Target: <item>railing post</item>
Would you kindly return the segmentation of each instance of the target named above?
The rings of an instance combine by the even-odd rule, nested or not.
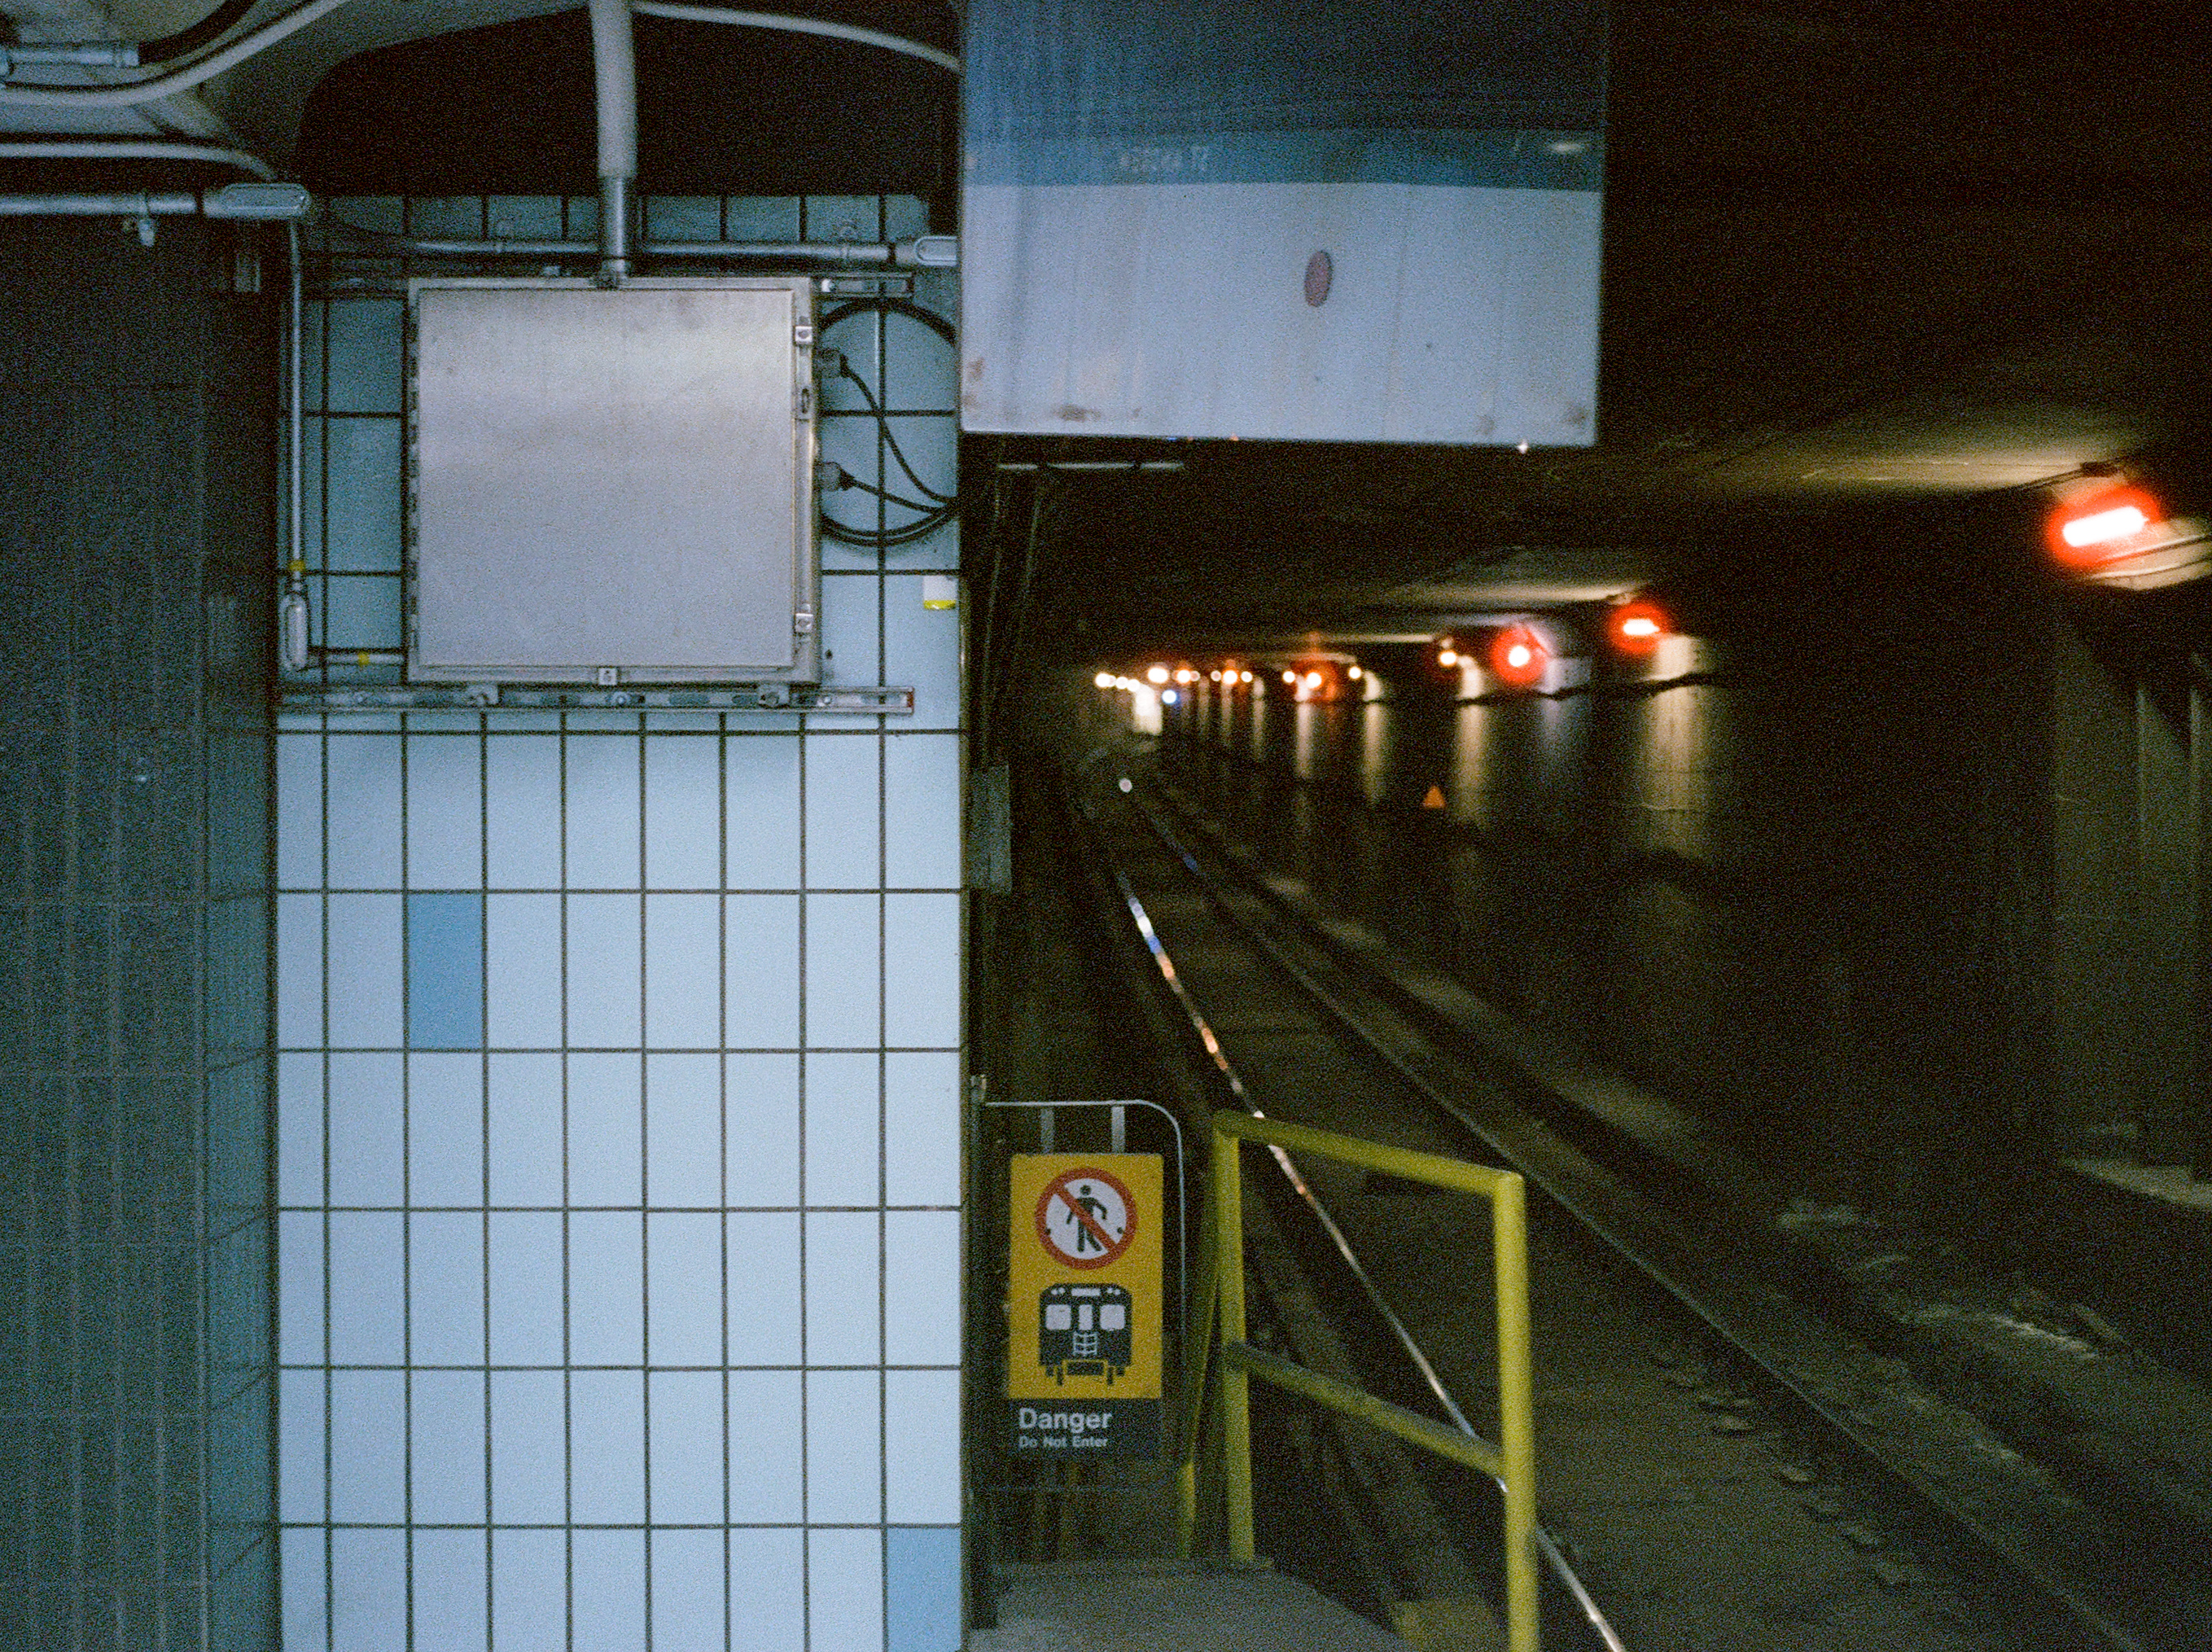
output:
[[[1499,1366],[1500,1433],[1509,1652],[1537,1652],[1539,1634],[1534,1435],[1523,1181],[1517,1175],[1506,1177],[1492,1197]]]
[[[1198,1468],[1205,1401],[1214,1346],[1218,1303],[1215,1236],[1219,1218],[1217,1198],[1210,1193],[1203,1201],[1197,1246],[1197,1286],[1186,1307],[1179,1424],[1182,1439],[1177,1473],[1178,1556],[1187,1560],[1194,1557],[1198,1520]]]
[[[1210,1189],[1216,1208],[1214,1264],[1220,1339],[1224,1345],[1246,1340],[1240,1149],[1238,1140],[1218,1130],[1213,1131]],[[1232,1563],[1250,1564],[1255,1558],[1248,1375],[1224,1357],[1214,1362],[1219,1385],[1224,1485],[1229,1558]]]

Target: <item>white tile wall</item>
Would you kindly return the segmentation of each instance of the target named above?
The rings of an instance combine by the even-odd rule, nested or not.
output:
[[[835,682],[914,683],[915,717],[532,711],[287,714],[279,738],[279,1466],[287,1651],[856,1652],[885,1644],[885,1527],[958,1524],[961,648],[957,615],[924,610],[917,570],[957,566],[951,531],[902,551],[833,551],[821,620]],[[380,298],[314,305],[310,404],[368,416],[313,420],[315,568],[331,639],[361,647],[396,641],[401,309]],[[408,1050],[408,892],[483,891],[483,958],[440,960],[440,981],[481,981],[483,1050]],[[655,203],[714,232],[795,237],[825,211],[878,234],[879,202]],[[442,203],[455,222],[560,234],[559,202]],[[885,370],[914,406],[941,344],[895,331]],[[949,466],[948,418],[900,432],[918,465]],[[866,319],[840,327],[875,373]],[[397,202],[350,203],[358,222],[401,212]]]

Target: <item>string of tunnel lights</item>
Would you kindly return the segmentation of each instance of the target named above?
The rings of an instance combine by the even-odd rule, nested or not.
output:
[[[2212,572],[2212,531],[2194,518],[2169,519],[2158,497],[2109,465],[2092,464],[2057,481],[2039,484],[2053,500],[2045,522],[2045,549],[2059,570],[2070,576],[2149,587]],[[1500,618],[1461,634],[1439,635],[1423,651],[1431,675],[1456,683],[1478,669],[1503,689],[1539,689],[1563,653],[1552,626],[1540,618]],[[1098,689],[1152,696],[1158,705],[1175,706],[1201,680],[1235,693],[1263,687],[1249,664],[1228,659],[1203,671],[1189,664],[1152,663],[1138,677],[1102,670],[1093,680]],[[1596,627],[1603,653],[1626,665],[1650,660],[1668,639],[1680,635],[1666,608],[1647,593],[1632,593],[1612,600]],[[1279,667],[1279,683],[1299,702],[1336,699],[1371,676],[1357,660],[1333,657],[1295,659]]]

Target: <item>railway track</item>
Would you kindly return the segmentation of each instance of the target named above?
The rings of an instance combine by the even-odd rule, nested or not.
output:
[[[1686,1192],[1680,1165],[1631,1150],[1595,1151],[1588,1132],[1534,1095],[1527,1070],[1444,1038],[1401,990],[1362,965],[1373,944],[1358,933],[1307,922],[1137,764],[1096,761],[1068,774],[1070,856],[1097,892],[1095,916],[1146,951],[1157,988],[1172,981],[1182,1044],[1213,1102],[1520,1169],[1531,1181],[1543,1518],[1557,1541],[1548,1643],[1753,1652],[1879,1648],[1918,1652],[2203,1646],[2205,1621],[2187,1567],[2146,1565],[2107,1515],[1791,1294],[1789,1257],[1666,1200]],[[1455,1200],[1324,1166],[1295,1167],[1273,1202],[1289,1266],[1362,1382],[1387,1396],[1489,1432],[1495,1412],[1486,1217]],[[1424,1463],[1422,1496],[1467,1538],[1473,1564],[1492,1564],[1490,1491]]]

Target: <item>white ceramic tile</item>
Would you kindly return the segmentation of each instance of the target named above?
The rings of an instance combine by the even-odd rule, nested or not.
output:
[[[337,1370],[331,1375],[331,1518],[342,1522],[394,1522],[404,1518],[405,1422],[404,1375],[399,1371]]]
[[[725,1060],[726,1132],[726,1199],[732,1207],[794,1206],[798,1203],[800,1155],[799,1084],[799,1058],[796,1054],[732,1054]]]
[[[811,1647],[872,1649],[883,1644],[881,1532],[815,1530],[808,1532],[808,1644]]]
[[[484,714],[473,710],[434,709],[410,710],[404,714],[404,729],[410,733],[461,733],[473,735],[483,732]]]
[[[805,1108],[805,1203],[810,1206],[874,1206],[880,1202],[881,1139],[880,1058],[877,1053],[814,1052],[804,1058]]]
[[[564,1335],[562,1218],[556,1212],[494,1212],[489,1216],[489,1360],[499,1364],[557,1364],[562,1363]]]
[[[278,1379],[276,1475],[279,1521],[319,1521],[325,1518],[325,1372],[315,1370],[280,1370]]]
[[[396,889],[401,884],[400,851],[402,818],[399,741],[391,736],[331,736],[326,745],[328,881],[331,887],[341,889]]]
[[[822,581],[823,610],[820,630],[823,652],[823,681],[829,684],[872,685],[879,683],[880,648],[878,577],[871,574],[825,574]],[[840,720],[831,719],[827,725],[835,727]]]
[[[635,1531],[576,1531],[570,1537],[572,1652],[636,1652],[646,1646],[644,1534]]]
[[[561,751],[558,736],[500,734],[487,740],[485,808],[489,888],[557,889],[561,881]]]
[[[709,894],[651,894],[645,897],[646,1043],[655,1048],[715,1048],[720,1044],[721,959],[720,898]]]
[[[316,1212],[285,1212],[279,1214],[276,1229],[279,1272],[277,1291],[277,1357],[285,1364],[320,1364],[325,1358],[323,1216]]]
[[[960,1198],[959,1055],[954,1051],[939,1052],[893,1052],[885,1057],[885,1139],[889,1147],[885,1181],[887,1203],[896,1206],[956,1205]]]
[[[568,1218],[568,1256],[570,1362],[580,1365],[635,1365],[643,1363],[643,1237],[639,1216],[626,1212],[574,1212]]]
[[[641,888],[641,849],[640,739],[621,735],[572,735],[564,739],[566,874],[569,888]]]
[[[563,1059],[556,1054],[495,1054],[489,1059],[488,1176],[491,1203],[495,1206],[556,1206],[564,1201],[564,1150],[562,1119]]]
[[[756,735],[729,738],[725,744],[726,886],[732,890],[794,890],[799,884],[799,738],[795,734]]]
[[[885,1372],[886,1520],[899,1523],[957,1523],[960,1519],[959,1424],[960,1378],[957,1370],[896,1370]]]
[[[720,1056],[705,1054],[654,1054],[647,1057],[647,1203],[656,1207],[709,1207],[720,1206],[722,1146],[720,1095],[721,1064]]]
[[[469,736],[410,734],[406,739],[406,817],[407,884],[411,890],[475,889],[483,887],[482,795],[479,740]]]
[[[328,1037],[336,1047],[397,1048],[402,1044],[402,896],[396,894],[331,895],[328,901]]]
[[[569,1374],[570,1485],[572,1519],[580,1523],[641,1522],[643,1518],[644,1411],[642,1371],[573,1371]]]
[[[493,1533],[492,1645],[495,1652],[556,1652],[567,1643],[567,1534],[560,1531],[500,1531]]]
[[[417,1530],[413,1535],[410,1564],[414,1644],[420,1648],[482,1649],[486,1637],[487,1552],[486,1535],[482,1530]],[[418,1492],[416,1519],[422,1519]]]
[[[637,896],[572,895],[566,896],[567,1041],[573,1048],[638,1047],[641,1041],[641,911]]]
[[[328,1645],[325,1533],[319,1529],[283,1531],[281,1540],[281,1604],[282,1645],[287,1652],[325,1652]]]
[[[799,1267],[800,1217],[795,1212],[732,1211],[726,1218],[728,1359],[731,1365],[796,1365],[801,1360]]]
[[[724,727],[724,714],[718,711],[678,711],[650,709],[643,713],[643,729],[648,735],[659,733],[693,733],[720,734]],[[650,758],[650,745],[648,742],[648,762]]]
[[[960,1215],[955,1211],[896,1211],[885,1214],[884,1242],[884,1357],[885,1364],[956,1365],[960,1364]]]
[[[805,882],[810,889],[872,889],[881,886],[879,818],[883,805],[880,738],[872,733],[811,734],[805,738]]]
[[[396,648],[403,644],[401,578],[395,573],[356,574],[308,580],[311,604],[316,601],[318,584],[325,588],[313,610],[313,641],[342,650]],[[339,536],[333,534],[333,546],[343,547]],[[334,731],[342,726],[335,716],[331,724]],[[395,714],[385,720],[397,726]]]
[[[403,1202],[404,1108],[403,1058],[396,1053],[340,1053],[328,1058],[328,1173],[331,1200],[335,1205],[396,1206]]]
[[[319,733],[280,734],[276,741],[276,876],[280,889],[319,889],[322,884],[322,741]]]
[[[743,1444],[730,1453],[728,1462],[730,1518],[737,1525],[795,1521],[803,1517],[801,1375],[795,1371],[731,1371],[727,1377],[728,1406],[733,1432]]]
[[[485,1517],[486,1399],[484,1374],[480,1371],[416,1371],[410,1374],[410,1479],[411,1517],[416,1522],[434,1524],[482,1522]]]
[[[403,509],[403,477],[400,474],[400,422],[395,418],[336,418],[323,427],[323,445],[330,454],[330,478],[327,482],[327,537],[323,541],[323,565],[337,573],[398,573],[400,569],[400,513]],[[333,624],[331,634],[350,648],[379,640]]]
[[[404,1276],[395,1263],[402,1254],[404,1218],[398,1213],[333,1212],[328,1220],[331,1358],[339,1364],[400,1364],[404,1359]]]
[[[319,1205],[323,1198],[324,1123],[323,1119],[324,1060],[319,1054],[283,1054],[277,1058],[276,1141],[277,1200],[283,1206]]]
[[[639,1057],[625,1053],[588,1053],[568,1056],[567,1130],[568,1202],[574,1206],[640,1206],[642,1201],[641,1163],[641,1081]]]
[[[561,1371],[492,1371],[489,1380],[491,1451],[491,1519],[503,1524],[559,1522],[566,1519],[566,1385]]]
[[[879,1000],[882,970],[880,926],[881,896],[859,894],[808,895],[805,898],[805,1041],[807,1048],[874,1048],[879,1044]]]
[[[331,1533],[331,1652],[389,1652],[391,1625],[404,1622],[406,1589],[404,1533],[394,1530],[337,1530]]]
[[[962,954],[960,896],[954,893],[890,894],[884,897],[884,955],[885,1042],[895,1048],[957,1048],[960,1042]]]
[[[890,888],[958,889],[961,884],[961,737],[953,733],[896,736],[886,741],[886,794],[896,802],[887,816],[884,883]]]
[[[731,1652],[787,1652],[804,1644],[805,1534],[798,1530],[732,1529],[728,1534],[731,1590]]]
[[[791,1048],[799,1043],[800,899],[796,895],[746,894],[726,898],[724,957],[725,1038],[729,1048]]]
[[[720,1524],[723,1516],[724,1463],[723,1374],[720,1370],[674,1372],[653,1371],[648,1376],[648,1451],[650,1520],[655,1524]]]
[[[724,1646],[726,1577],[725,1533],[716,1530],[649,1532],[653,1642],[653,1652],[691,1652],[692,1648],[717,1652]],[[719,1528],[720,1512],[718,1497],[714,1518]]]
[[[458,1053],[416,1053],[408,1056],[408,1200],[411,1206],[478,1206],[483,1203],[483,1066],[480,1054]]]
[[[483,1218],[476,1212],[414,1213],[408,1218],[408,1278],[410,1354],[416,1365],[478,1364],[484,1362],[484,1261]]]
[[[564,726],[572,732],[615,732],[640,731],[642,726],[642,713],[612,709],[586,709],[564,713]]]
[[[315,1048],[324,1044],[324,918],[322,896],[312,894],[286,894],[278,896],[276,955],[277,1033],[280,1046],[288,1048]]]
[[[401,304],[385,298],[345,298],[327,304],[328,400],[321,404],[334,411],[397,413],[401,404],[404,311]]]
[[[720,742],[715,738],[670,737],[649,738],[645,742],[646,886],[659,889],[718,889],[720,885],[720,845],[723,837],[720,788]]]
[[[929,610],[924,606],[922,574],[897,574],[884,577],[884,621],[885,680],[915,688],[915,708],[909,726],[915,730],[958,727],[962,719],[960,657],[961,631],[959,610]]]
[[[687,1212],[652,1214],[647,1218],[647,1321],[649,1364],[658,1366],[720,1364],[722,1354],[723,1235],[719,1214]]]
[[[492,1048],[556,1048],[562,1042],[562,897],[556,894],[492,894],[486,897],[486,996],[488,1043]]]
[[[809,1212],[805,1218],[805,1262],[806,1362],[810,1366],[873,1364],[880,1358],[881,1275],[879,1219],[874,1213]]]

